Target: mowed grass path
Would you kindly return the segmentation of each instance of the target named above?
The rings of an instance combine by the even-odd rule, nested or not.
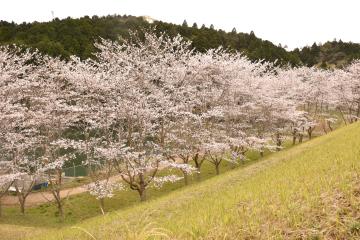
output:
[[[275,154],[262,161],[241,169],[231,171],[219,176],[189,187],[180,189],[160,198],[103,216],[90,219],[73,227],[59,230],[47,231],[33,238],[36,239],[175,239],[360,239],[360,126],[358,123],[337,130],[327,135]]]

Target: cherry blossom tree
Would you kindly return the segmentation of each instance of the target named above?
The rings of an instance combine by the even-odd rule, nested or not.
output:
[[[185,69],[183,59],[189,57],[192,51],[189,49],[190,43],[183,41],[182,37],[169,38],[163,35],[159,37],[152,33],[145,33],[144,41],[137,41],[135,34],[133,41],[118,44],[103,40],[97,47],[101,50],[98,56],[101,68],[105,74],[116,82],[116,90],[117,94],[114,98],[115,107],[116,139],[122,147],[120,157],[114,161],[117,170],[124,182],[128,183],[131,189],[138,191],[142,201],[146,199],[145,191],[154,179],[160,168],[169,167],[176,167],[184,170],[184,165],[180,166],[175,162],[170,161],[164,155],[164,143],[173,121],[182,113],[181,104],[176,102],[179,97],[179,93],[174,91],[174,87],[183,78]]]
[[[107,179],[101,180],[97,179],[87,186],[89,193],[97,199],[99,200],[100,206],[100,207],[102,214],[105,214],[105,204],[104,202],[106,198],[112,198],[115,190],[123,190],[123,185],[122,185],[118,183],[114,183],[110,182],[108,178]]]
[[[229,147],[228,145],[224,143],[220,143],[212,142],[212,143],[205,145],[206,153],[208,157],[207,159],[210,163],[214,165],[216,171],[216,175],[219,175],[220,173],[220,164],[221,164],[223,160],[234,160],[231,158],[226,158],[223,156],[226,151],[229,151]]]
[[[360,116],[360,64],[358,60],[346,68],[331,71],[305,67],[293,68],[285,67],[281,68],[265,62],[251,62],[240,53],[232,53],[220,48],[201,53],[192,49],[191,44],[180,36],[169,37],[151,32],[132,33],[130,40],[114,42],[103,39],[96,45],[99,51],[95,55],[95,60],[81,60],[75,56],[66,62],[59,59],[41,55],[37,52],[23,51],[15,47],[0,47],[0,135],[2,159],[10,162],[9,174],[22,174],[33,180],[25,187],[19,179],[4,176],[4,193],[10,182],[15,183],[20,203],[23,209],[37,177],[46,177],[61,218],[64,214],[64,198],[61,194],[64,166],[80,156],[84,159],[82,164],[88,168],[92,183],[87,186],[89,193],[98,199],[102,213],[104,213],[104,199],[113,196],[119,185],[111,179],[116,175],[133,190],[138,192],[142,201],[146,199],[146,191],[150,186],[160,187],[166,182],[173,182],[183,179],[186,185],[189,181],[188,176],[195,172],[200,176],[201,167],[206,158],[214,167],[218,175],[222,161],[233,163],[244,162],[248,151],[258,151],[262,156],[266,149],[281,150],[287,138],[292,138],[292,143],[301,142],[306,134],[310,140],[320,128],[324,133],[331,131],[339,113],[345,124],[357,121]],[[175,169],[181,176],[167,169]],[[170,173],[159,176],[161,171]]]
[[[346,124],[352,123],[358,120],[360,116],[360,83],[359,79],[360,69],[360,65],[359,61],[355,61],[345,69],[334,70],[332,74],[330,79],[332,84],[331,86],[333,90],[333,99],[332,99],[344,122]]]
[[[37,68],[32,62],[37,61],[37,52],[21,51],[17,47],[0,48],[0,66],[1,70],[0,77],[0,114],[2,148],[7,159],[10,163],[11,172],[20,174],[13,182],[19,201],[21,213],[25,213],[25,204],[27,196],[29,195],[36,181],[39,167],[37,152],[42,139],[39,130],[40,123],[43,115],[40,107],[45,99],[40,93]]]

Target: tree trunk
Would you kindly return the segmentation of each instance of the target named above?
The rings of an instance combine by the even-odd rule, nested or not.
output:
[[[349,112],[348,119],[349,123],[353,123],[354,121],[353,117],[351,116],[353,115],[352,112],[352,107],[349,107]]]
[[[25,215],[25,199],[24,199],[20,201],[19,200],[20,206],[20,210],[22,215]]]
[[[188,174],[185,172],[183,172],[184,178],[184,184],[187,185],[188,185]]]
[[[281,150],[281,141],[277,140],[276,147],[277,145],[276,150],[279,151]]]
[[[299,137],[299,143],[302,143],[303,139],[303,135],[301,134]]]
[[[21,193],[20,191],[17,185],[16,186],[17,182],[15,185],[16,193],[18,197],[20,207],[20,211],[22,215],[25,215],[25,206],[26,198],[28,194],[23,192],[24,191],[24,187],[23,186]]]
[[[61,169],[57,169],[56,172],[57,177],[56,186],[52,186],[52,193],[55,200],[56,201],[59,214],[60,220],[63,221],[64,219],[63,205],[61,197],[62,176],[62,171]]]
[[[240,159],[242,165],[246,164],[245,163],[245,159],[246,158],[242,157]],[[232,168],[235,168],[237,166],[233,163],[232,167],[233,166]],[[245,156],[244,154],[243,156]]]
[[[262,151],[260,151],[260,156],[263,157],[264,157],[264,152]]]
[[[276,147],[277,145],[276,150],[279,151],[281,150],[281,145],[282,141],[281,143],[281,137],[279,133],[277,133],[276,136]]]
[[[62,221],[64,220],[63,207],[63,206],[60,193],[60,189],[53,189],[52,192],[54,198],[56,202],[58,210],[60,220]]]
[[[330,122],[328,122],[328,128],[331,130],[329,131],[333,131],[333,129]]]
[[[200,168],[197,168],[197,171],[196,175],[197,181],[201,181],[201,175]]]
[[[100,208],[103,215],[105,214],[104,207],[104,199],[102,198],[100,199],[99,200],[100,204]]]
[[[140,189],[138,190],[140,197],[140,201],[143,201],[141,202],[146,201],[146,189],[144,188],[145,189]]]
[[[293,141],[292,144],[295,145],[296,144],[297,134],[297,129],[294,129],[292,132],[293,137]]]
[[[0,200],[0,218],[2,215],[2,206],[1,197]]]
[[[312,137],[312,133],[313,129],[311,128],[309,128],[307,132],[308,132],[309,141]]]
[[[347,121],[341,109],[339,107],[339,111],[343,120],[345,125],[347,125]]]
[[[219,164],[215,164],[216,171],[216,175],[219,175],[220,173],[220,168],[219,170],[220,162]]]
[[[295,145],[296,143],[296,139],[297,139],[296,135],[293,135],[293,138],[292,145]]]
[[[143,174],[139,174],[139,186],[138,191],[140,196],[140,200],[143,201],[147,200],[146,199],[146,187]]]
[[[322,122],[321,125],[323,129],[325,135],[326,133],[327,135],[326,122]],[[326,121],[326,120],[325,119],[325,121]]]
[[[200,160],[199,157],[199,153],[197,153],[193,158],[193,160],[195,164],[195,166],[197,170],[196,177],[197,175],[197,181],[200,181],[201,179],[201,166],[203,162],[203,159]]]
[[[61,201],[57,201],[57,205],[60,219],[61,219],[62,222],[64,218],[63,208],[63,206],[61,202]]]

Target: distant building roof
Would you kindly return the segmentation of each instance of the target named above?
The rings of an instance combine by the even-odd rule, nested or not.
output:
[[[142,16],[142,18],[146,21],[151,24],[155,22],[153,21],[157,21],[155,19],[149,16]]]

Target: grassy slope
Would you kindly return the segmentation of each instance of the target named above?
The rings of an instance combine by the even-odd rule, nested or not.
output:
[[[354,124],[285,151],[271,155],[268,159],[238,170],[229,172],[196,185],[173,192],[161,198],[130,208],[111,213],[104,217],[98,217],[87,220],[73,228],[47,232],[41,235],[41,239],[145,239],[151,235],[168,235],[172,239],[277,239],[285,238],[290,239],[298,238],[329,239],[360,239],[360,124]]]
[[[22,239],[38,232],[43,232],[51,229],[55,229],[67,227],[77,224],[87,219],[101,215],[98,201],[87,193],[70,196],[65,205],[65,221],[60,222],[57,216],[57,210],[54,203],[49,203],[34,207],[27,208],[25,216],[21,215],[17,206],[6,206],[3,210],[4,214],[0,219],[0,240],[3,239],[11,240],[16,239]],[[118,210],[123,210],[139,204],[139,197],[136,191],[127,190],[117,192],[114,197],[105,201],[105,205],[106,211],[111,212]],[[165,195],[174,190],[184,187],[183,180],[175,183],[167,184],[160,189],[149,189],[148,194],[148,199],[155,199]],[[203,165],[201,173],[201,180],[203,181],[215,176],[215,171],[214,166],[206,162]],[[246,164],[242,164],[236,167],[245,167],[256,162],[260,156],[258,152],[248,152]],[[224,161],[221,166],[221,173],[233,170],[232,165]],[[190,185],[199,183],[197,177],[194,175],[189,178]],[[290,147],[290,143],[286,142],[286,147]],[[266,157],[271,153],[265,152]],[[178,171],[176,171],[180,175],[182,174]]]

